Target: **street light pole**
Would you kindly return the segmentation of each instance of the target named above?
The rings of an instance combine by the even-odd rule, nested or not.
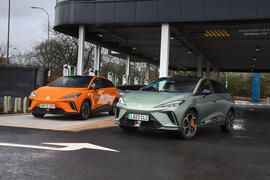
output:
[[[6,67],[8,67],[9,61],[9,53],[10,39],[10,14],[11,0],[9,0],[8,3],[8,28],[7,43],[7,50],[6,63]]]
[[[50,18],[49,14],[47,10],[41,7],[30,7],[33,9],[37,9],[41,10],[46,13],[48,19],[47,30],[47,47],[46,52],[47,50],[47,56],[46,54],[47,58],[47,62],[49,63],[49,53],[48,55],[49,49],[50,35]]]

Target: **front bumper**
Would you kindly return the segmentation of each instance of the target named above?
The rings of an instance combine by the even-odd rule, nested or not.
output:
[[[29,99],[28,106],[28,112],[37,113],[54,114],[62,114],[75,115],[79,113],[78,111],[78,107],[74,101],[50,101],[33,99]],[[53,104],[55,105],[55,109],[48,109],[40,108],[39,105],[42,104]]]
[[[28,112],[33,113],[37,113],[37,114],[41,113],[44,114],[42,113],[47,114],[61,114],[72,115],[76,115],[79,113],[75,112],[66,112],[62,109],[61,108],[51,109],[46,109],[38,108],[39,107],[32,109],[33,110],[28,109]]]
[[[172,111],[151,111],[133,110],[125,109],[117,107],[116,114],[115,124],[123,126],[136,127],[152,129],[167,130],[180,130],[178,121],[176,116],[174,112]],[[133,113],[147,115],[149,116],[149,121],[140,121],[132,120],[128,119],[128,115],[129,113]]]

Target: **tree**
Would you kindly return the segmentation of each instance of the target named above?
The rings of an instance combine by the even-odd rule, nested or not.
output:
[[[34,47],[33,51],[27,54],[28,59],[29,59],[28,63],[35,66],[39,66],[50,69],[52,76],[61,76],[64,64],[67,64],[76,66],[77,64],[78,44],[78,40],[75,38],[58,32],[54,32],[53,37],[50,41],[48,51],[47,48],[47,41],[42,42]],[[94,45],[90,43],[86,43],[85,49],[84,54],[85,52],[84,58],[85,56],[84,63],[85,61],[84,68],[84,74],[87,74],[90,67],[93,67]]]
[[[261,77],[261,83],[260,81],[261,87],[261,97],[263,98],[270,97],[270,74],[264,73],[266,74],[262,74]]]
[[[6,53],[7,49],[5,45],[1,44],[3,45],[0,45],[0,65],[4,65],[6,62]]]

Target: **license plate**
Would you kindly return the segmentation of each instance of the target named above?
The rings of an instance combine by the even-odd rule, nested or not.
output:
[[[55,107],[56,109],[55,104],[40,104],[39,107],[43,109],[55,109]]]
[[[132,120],[141,121],[149,121],[149,115],[135,114],[128,114],[128,119]]]

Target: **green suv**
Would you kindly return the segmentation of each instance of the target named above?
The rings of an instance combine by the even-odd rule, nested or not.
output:
[[[205,78],[181,77],[169,77],[167,78],[162,78],[144,87],[139,91],[133,91],[125,94],[119,99],[116,110],[116,118],[115,123],[119,125],[119,127],[126,131],[133,132],[140,128],[147,128],[165,130],[174,130],[179,131],[184,139],[192,139],[196,134],[199,128],[210,125],[219,125],[221,130],[224,132],[228,132],[232,129],[234,118],[234,98],[228,93],[223,85],[217,81]]]

